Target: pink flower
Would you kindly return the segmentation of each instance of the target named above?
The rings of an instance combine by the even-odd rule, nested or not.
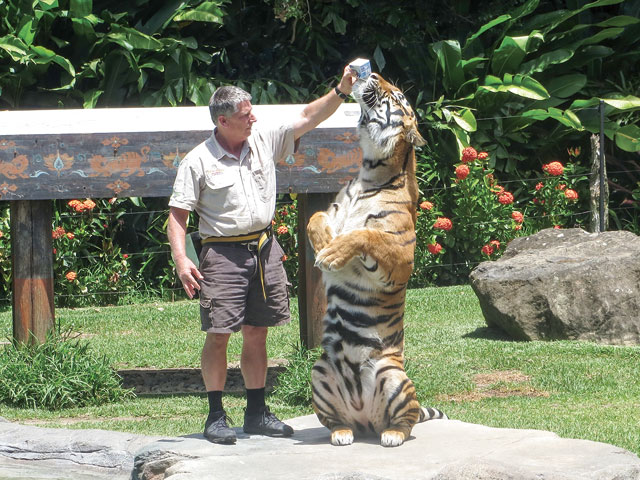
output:
[[[72,271],[70,271],[65,275],[66,279],[70,282],[73,282],[77,277],[77,276],[76,272]]]
[[[476,150],[472,147],[466,147],[462,152],[462,156],[461,161],[465,163],[471,162],[475,160],[478,156],[478,154]]]
[[[451,220],[445,217],[438,217],[433,225],[433,228],[445,231],[447,231],[451,230],[453,225]]]
[[[535,189],[538,191],[543,188],[543,184],[544,183],[540,182],[538,184],[537,182]]]
[[[433,204],[431,202],[427,201],[423,201],[419,206],[422,210],[430,210],[433,208]]]
[[[462,180],[463,180],[469,175],[470,171],[470,170],[468,166],[469,165],[463,164],[456,167],[455,172],[457,179]]]
[[[436,255],[442,250],[442,246],[439,243],[435,242],[437,243],[429,244],[427,245],[427,249],[431,254]]]

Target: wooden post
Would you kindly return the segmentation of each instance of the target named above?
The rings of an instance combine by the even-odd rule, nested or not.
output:
[[[52,223],[53,203],[47,200],[27,201],[29,200],[10,201],[13,290],[13,336],[15,342],[43,342],[54,323],[53,255],[52,250]]]
[[[298,276],[299,280],[298,299],[301,343],[308,348],[314,348],[320,345],[322,337],[322,321],[326,308],[326,298],[320,270],[314,266],[314,252],[307,240],[306,227],[311,216],[318,211],[326,210],[330,203],[335,197],[334,193],[319,193],[315,194],[298,194],[298,235],[299,269]]]

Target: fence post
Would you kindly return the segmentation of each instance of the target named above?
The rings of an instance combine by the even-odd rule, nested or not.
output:
[[[590,207],[591,213],[590,231],[596,233],[605,232],[608,227],[608,198],[609,194],[606,170],[606,165],[604,151],[604,102],[600,101],[599,109],[600,115],[600,129],[599,136],[593,134],[591,137],[591,168],[590,191],[591,203]]]
[[[15,342],[43,342],[54,324],[53,256],[52,251],[52,226],[53,202],[48,200],[20,200],[10,202],[13,292],[12,308],[13,316],[13,337]]]
[[[311,216],[318,211],[326,210],[336,194],[317,193],[319,194],[298,194],[298,249],[299,267],[298,276],[299,282],[298,297],[301,344],[308,348],[314,348],[320,345],[322,337],[322,321],[326,307],[326,297],[322,281],[322,272],[314,266],[314,252],[307,240],[306,227]]]

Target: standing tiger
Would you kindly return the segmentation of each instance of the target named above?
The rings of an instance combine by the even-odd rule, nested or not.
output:
[[[323,353],[312,369],[313,407],[321,423],[331,430],[331,444],[348,445],[354,441],[354,434],[379,434],[383,446],[399,446],[406,440],[416,422],[447,417],[439,410],[421,407],[417,399],[414,385],[404,371],[404,331],[403,322],[407,284],[413,269],[418,191],[415,175],[416,164],[414,147],[426,144],[417,129],[416,116],[401,91],[374,73],[367,80],[355,82],[353,95],[362,108],[358,128],[363,160],[358,176],[342,189],[328,210],[314,214],[307,225],[307,234],[316,256],[315,265],[321,269],[327,298],[327,309],[323,321]]]

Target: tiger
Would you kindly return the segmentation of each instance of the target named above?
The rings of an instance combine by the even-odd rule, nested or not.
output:
[[[403,445],[417,422],[449,418],[439,409],[422,407],[418,402],[414,385],[404,370],[404,315],[407,284],[413,270],[418,193],[414,147],[424,146],[426,142],[418,131],[416,115],[402,92],[375,72],[368,79],[355,82],[352,95],[362,108],[357,127],[363,158],[357,177],[343,187],[327,210],[314,213],[307,225],[307,236],[315,254],[315,265],[321,270],[327,302],[323,319],[322,352],[311,370],[312,406],[320,422],[331,431],[330,443],[337,446],[353,444],[354,436],[379,436],[381,445],[387,447]]]

